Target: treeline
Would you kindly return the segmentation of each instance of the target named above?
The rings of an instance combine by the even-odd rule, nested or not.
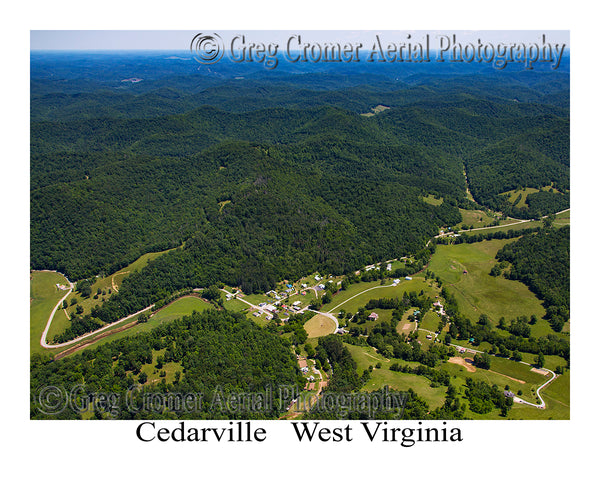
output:
[[[377,349],[377,352],[388,358],[396,358],[408,361],[418,362],[428,367],[432,368],[451,357],[454,353],[453,349],[441,344],[431,343],[429,347],[425,350],[418,341],[415,334],[411,334],[407,337],[398,333],[395,328],[386,322],[382,322],[374,327],[371,333],[367,339],[367,343]]]
[[[32,392],[36,393],[48,385],[70,392],[77,391],[77,398],[71,399],[79,404],[96,395],[110,392],[116,397],[116,404],[104,409],[101,404],[94,412],[97,418],[137,419],[146,418],[207,418],[212,419],[235,418],[278,418],[287,406],[278,402],[278,388],[303,388],[304,384],[288,341],[271,334],[240,314],[212,310],[190,315],[154,328],[149,332],[123,338],[54,362],[42,360],[38,355],[32,356],[30,382]],[[153,394],[166,396],[170,393],[202,395],[202,400],[193,411],[165,407],[157,410],[143,403],[144,395]],[[255,410],[245,408],[229,411],[217,396],[225,398],[229,395],[263,393],[272,388],[274,399],[273,403],[265,402],[268,408]],[[153,368],[162,372],[168,363],[179,371],[174,380],[167,383],[163,374],[159,375],[160,381],[146,384],[147,375],[143,367],[152,364],[154,354],[161,351]],[[80,413],[68,408],[56,415],[49,415],[37,395],[32,395],[31,418],[78,418]]]
[[[522,319],[512,319],[510,326],[505,326],[505,320],[501,319],[498,328],[508,330],[511,335],[501,334],[483,314],[475,324],[460,314],[455,314],[447,306],[456,303],[455,297],[447,291],[446,287],[442,287],[442,294],[446,300],[445,310],[451,318],[449,332],[445,335],[444,343],[449,344],[454,339],[471,341],[476,346],[483,342],[489,342],[492,346],[492,353],[514,358],[525,352],[536,354],[557,355],[569,361],[570,357],[570,346],[568,340],[553,334],[549,334],[538,338],[530,337],[530,331]]]
[[[501,262],[509,262],[511,266],[505,276],[510,279],[522,281],[542,300],[547,311],[546,315],[555,331],[561,331],[564,323],[570,319],[570,227],[566,226],[558,229],[553,228],[541,230],[535,235],[527,235],[512,243],[505,245],[496,255],[497,260]]]
[[[391,371],[406,373],[423,376],[431,380],[431,387],[435,388],[440,385],[450,386],[450,375],[447,371],[439,370],[422,365],[413,366],[406,364],[393,363],[389,366]]]
[[[480,380],[475,380],[470,377],[466,377],[466,397],[469,401],[469,406],[470,410],[476,413],[483,414],[491,412],[495,408],[500,408],[502,416],[506,416],[513,404],[513,397],[505,396],[504,392],[499,389],[497,385],[490,385],[484,381]]]
[[[533,228],[515,229],[509,229],[505,231],[498,231],[487,233],[474,233],[466,232],[462,233],[457,237],[442,237],[435,239],[435,243],[440,244],[455,244],[468,243],[466,244],[476,243],[488,240],[497,239],[510,239],[522,236],[524,234],[541,232],[542,227],[531,227]]]
[[[290,338],[290,342],[294,345],[304,344],[308,338],[308,334],[303,326],[309,319],[313,317],[316,313],[308,311],[300,314],[291,314],[281,328],[281,332],[286,333],[293,332]]]
[[[357,366],[349,351],[344,345],[341,338],[335,335],[329,335],[324,337],[320,337],[315,351],[317,360],[319,360],[322,366],[328,365],[332,373],[325,391],[347,393],[358,390],[362,384],[357,372]]]
[[[570,193],[554,193],[546,191],[540,191],[528,195],[526,201],[530,218],[538,218],[550,214],[565,210],[570,207]]]

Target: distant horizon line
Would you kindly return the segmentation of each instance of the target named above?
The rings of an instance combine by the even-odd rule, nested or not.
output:
[[[116,52],[168,52],[192,54],[189,49],[180,49],[176,50],[172,49],[161,49],[153,48],[143,49],[139,48],[135,49],[117,49],[100,48],[96,49],[30,49],[30,53],[48,53],[71,52],[86,52],[93,53]],[[430,48],[429,51],[434,52],[440,51],[441,49]],[[289,49],[290,52],[301,52],[302,50]],[[569,52],[571,47],[565,46],[565,52]]]

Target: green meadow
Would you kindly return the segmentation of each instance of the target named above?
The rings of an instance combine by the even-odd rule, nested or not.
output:
[[[429,265],[429,270],[435,273],[443,281],[443,285],[448,287],[457,300],[461,313],[476,321],[482,313],[486,313],[492,322],[497,323],[502,316],[508,321],[521,315],[530,316],[534,314],[541,318],[545,313],[542,303],[523,283],[507,279],[501,276],[495,277],[488,274],[496,262],[495,255],[500,248],[513,240],[491,240],[469,244],[447,245],[438,245]]]
[[[358,308],[363,306],[371,299],[402,297],[404,293],[414,291],[418,293],[423,290],[432,294],[436,294],[435,290],[425,278],[421,276],[414,276],[411,281],[402,279],[398,285],[394,286],[389,279],[383,287],[379,281],[369,282],[361,282],[350,285],[348,289],[340,291],[333,297],[333,301],[329,304],[323,306],[322,310],[336,315],[341,310],[348,312],[356,312]]]
[[[67,292],[57,288],[55,284],[68,285],[68,282],[62,274],[56,272],[46,271],[33,271],[30,275],[30,353],[37,353],[48,352],[40,344],[41,337],[49,318],[50,314],[57,303]],[[59,307],[55,315],[56,317],[65,316]],[[48,340],[53,338],[48,334]]]
[[[509,191],[502,194],[508,196],[508,200],[514,206],[518,208],[522,208],[526,207],[526,200],[528,195],[532,193],[536,193],[540,191],[540,190],[536,188],[527,187],[522,189]]]
[[[67,309],[69,317],[75,314],[77,306],[81,306],[84,314],[90,313],[93,307],[102,303],[110,298],[119,288],[125,278],[132,272],[141,270],[144,267],[152,260],[174,249],[165,250],[165,251],[146,253],[133,262],[111,275],[104,277],[100,276],[96,278],[91,288],[91,295],[86,298],[82,297],[78,292],[73,291],[66,300],[69,305]],[[52,338],[57,334],[62,333],[69,324],[66,316],[63,312],[61,319],[57,313],[57,323],[53,322],[48,337]],[[74,298],[77,303],[70,305]]]
[[[428,196],[422,198],[424,202],[429,204],[431,205],[438,206],[442,204],[443,202],[443,198],[436,198],[432,195],[428,195]]]
[[[195,311],[201,311],[214,308],[214,306],[198,297],[194,296],[186,296],[178,299],[151,315],[147,322],[137,324],[130,328],[102,338],[93,344],[95,346],[110,342],[117,339],[143,332],[146,332],[159,325],[183,317],[181,316],[189,315]],[[113,327],[116,329],[121,325]]]
[[[432,388],[430,385],[431,381],[424,376],[392,371],[388,369],[392,363],[409,364],[416,367],[419,363],[411,362],[407,362],[395,359],[390,360],[377,353],[372,347],[367,347],[345,344],[357,364],[359,375],[370,366],[374,366],[369,379],[362,390],[367,391],[372,391],[377,390],[387,385],[391,389],[402,391],[407,391],[410,387],[421,397],[426,400],[431,408],[436,408],[442,406],[445,400],[446,387],[440,387]],[[381,364],[381,368],[375,368],[376,364]]]
[[[453,227],[454,231],[462,229],[462,225],[469,227],[477,228],[484,227],[491,225],[496,219],[495,217],[486,212],[482,210],[468,210],[460,208],[459,210],[462,218],[461,223]]]

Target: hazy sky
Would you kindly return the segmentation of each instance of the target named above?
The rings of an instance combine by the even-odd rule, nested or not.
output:
[[[465,31],[457,30],[451,31],[429,30],[412,31],[408,30],[396,31],[387,30],[377,31],[348,31],[344,30],[330,31],[311,30],[269,31],[260,30],[250,31],[214,30],[226,42],[238,34],[246,34],[246,41],[284,44],[291,34],[300,34],[305,42],[362,42],[367,45],[373,42],[376,34],[380,34],[381,39],[387,42],[405,42],[409,33],[414,41],[421,41],[425,34],[429,34],[432,42],[440,35],[456,34],[457,42],[476,42],[479,38],[485,43],[501,43],[529,42],[541,43],[541,35],[545,33],[547,42],[565,44],[569,47],[569,31],[546,30],[534,31]],[[182,31],[159,30],[153,31],[141,30],[32,30],[30,36],[32,50],[188,50],[193,37],[199,33],[213,33],[213,31]],[[431,48],[436,48],[437,43],[432,43]]]

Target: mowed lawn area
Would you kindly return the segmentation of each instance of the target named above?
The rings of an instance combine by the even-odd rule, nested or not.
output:
[[[321,337],[329,334],[334,333],[336,325],[334,321],[330,318],[326,316],[321,314],[317,314],[308,320],[304,325],[304,327],[307,333],[309,338]]]
[[[41,353],[47,351],[40,344],[40,340],[50,315],[57,302],[66,294],[66,290],[61,290],[56,287],[56,284],[68,286],[68,282],[62,274],[56,272],[42,271],[33,271],[30,276],[30,353]],[[55,316],[64,316],[62,309],[58,309]],[[48,336],[49,342],[52,338]]]
[[[532,193],[536,193],[540,191],[540,190],[536,188],[526,187],[527,188],[517,190],[513,190],[506,192],[502,194],[508,196],[508,201],[518,208],[522,208],[526,207],[526,200],[528,195]]]
[[[522,315],[530,316],[534,314],[540,319],[545,313],[542,303],[524,284],[518,281],[509,280],[501,276],[495,277],[489,275],[491,268],[496,264],[495,256],[498,250],[508,243],[517,239],[493,240],[469,244],[447,245],[438,245],[428,269],[440,277],[444,284],[457,299],[460,311],[475,322],[482,313],[486,314],[495,325],[502,316],[508,321]]]

